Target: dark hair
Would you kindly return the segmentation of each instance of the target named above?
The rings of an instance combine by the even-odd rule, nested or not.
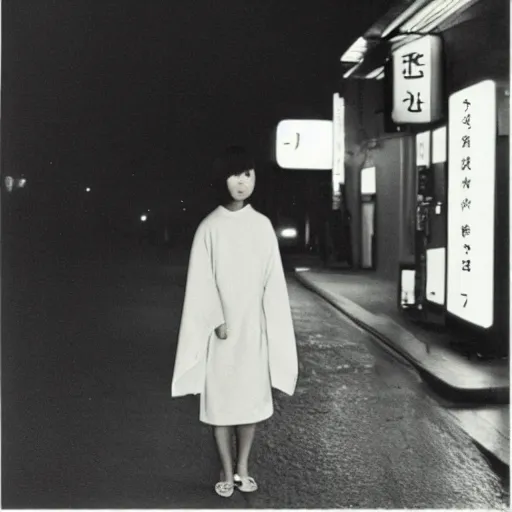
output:
[[[232,198],[227,187],[226,181],[232,176],[236,176],[241,174],[246,171],[251,170],[255,168],[255,163],[251,154],[244,148],[240,146],[229,146],[214,160],[213,167],[212,186],[214,190],[217,200],[220,204],[224,205],[232,201]]]

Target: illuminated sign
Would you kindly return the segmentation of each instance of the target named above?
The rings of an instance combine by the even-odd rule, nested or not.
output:
[[[416,301],[415,298],[415,282],[416,274],[415,270],[407,270],[403,269],[401,272],[401,279],[400,302],[402,307],[406,307],[414,305]]]
[[[430,165],[430,132],[428,131],[416,135],[416,164],[418,168],[422,166],[429,167]]]
[[[446,263],[445,259],[446,255],[446,251],[444,247],[442,248],[437,248],[427,249],[426,254],[426,297],[428,301],[440,305],[444,305],[445,301],[445,271]]]
[[[332,174],[332,209],[337,211],[340,207],[340,185],[345,182],[345,170],[344,166],[345,154],[345,144],[344,115],[345,107],[343,98],[337,93],[333,95],[333,151]]]
[[[371,195],[376,194],[376,167],[370,167],[362,169],[361,174],[361,195]]]
[[[449,98],[448,153],[448,255],[447,308],[449,312],[473,324],[486,328],[493,326],[495,228],[494,223],[495,210],[496,126],[496,82],[487,80],[453,94]]]
[[[432,163],[442,163],[446,162],[447,158],[447,142],[446,138],[447,134],[446,125],[433,131],[432,136]]]
[[[333,166],[333,122],[329,120],[283,120],[278,124],[276,132],[276,155],[277,163],[281,168],[286,169],[331,170]]]
[[[397,124],[425,124],[439,120],[442,116],[442,89],[441,76],[442,70],[441,61],[442,49],[441,40],[438,36],[428,35],[420,38],[395,50],[392,55],[393,67],[393,98],[392,121]]]

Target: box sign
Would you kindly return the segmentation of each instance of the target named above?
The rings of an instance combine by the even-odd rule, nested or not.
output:
[[[426,254],[426,299],[430,302],[439,305],[445,305],[445,287],[446,251],[444,247],[438,248],[427,249]]]
[[[395,50],[392,55],[393,79],[393,98],[392,121],[397,124],[426,124],[440,120],[442,116],[442,45],[441,40],[438,36],[428,35],[420,38]]]
[[[416,167],[430,167],[430,131],[416,134]]]
[[[415,296],[415,289],[416,271],[409,269],[401,269],[400,294],[400,306],[406,308],[414,305],[416,301]]]
[[[278,124],[276,132],[276,157],[277,163],[281,168],[286,169],[329,170],[333,170],[333,122],[329,120],[283,120]]]
[[[344,118],[345,109],[344,100],[338,93],[333,95],[333,153],[332,176],[332,209],[337,211],[340,207],[340,185],[344,184],[345,180],[345,170],[344,166],[345,152],[345,141]]]
[[[447,310],[454,315],[472,324],[485,328],[493,326],[495,226],[495,181],[496,159],[496,83],[488,80],[462,90],[450,96],[449,103],[448,148],[448,229]]]
[[[362,169],[361,174],[361,181],[360,186],[361,195],[372,195],[376,194],[376,167],[370,167]]]

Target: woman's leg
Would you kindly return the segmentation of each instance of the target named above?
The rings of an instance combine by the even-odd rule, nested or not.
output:
[[[221,479],[228,482],[233,483],[234,479],[233,478],[234,474],[233,469],[232,445],[233,427],[229,426],[214,426],[213,431],[214,435],[221,464],[222,464],[223,476]]]
[[[256,424],[251,424],[247,425],[241,425],[237,427],[237,474],[243,477],[249,476],[248,469],[248,461],[255,434]]]

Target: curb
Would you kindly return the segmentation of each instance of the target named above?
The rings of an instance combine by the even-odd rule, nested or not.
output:
[[[510,400],[509,392],[509,388],[497,388],[475,389],[459,388],[445,381],[426,369],[419,361],[406,351],[402,350],[393,343],[390,339],[344,308],[319,287],[305,279],[297,272],[293,272],[294,278],[303,286],[316,294],[350,319],[359,326],[371,334],[377,339],[391,352],[398,355],[409,362],[419,373],[422,379],[430,385],[431,389],[444,398],[453,402],[466,403],[501,404],[509,404]]]

